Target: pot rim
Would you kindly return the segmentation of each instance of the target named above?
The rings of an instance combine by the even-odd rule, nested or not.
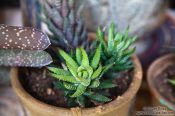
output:
[[[175,110],[175,104],[172,103],[162,96],[157,90],[154,84],[153,79],[155,78],[159,78],[157,77],[152,77],[152,74],[156,71],[154,70],[156,66],[162,64],[166,63],[167,59],[169,59],[173,57],[175,60],[175,54],[168,54],[166,55],[165,55],[159,58],[152,63],[149,68],[147,72],[147,81],[151,92],[156,99],[163,105],[167,106],[168,108],[173,110],[174,108]]]
[[[96,109],[96,110],[100,108],[100,109],[104,108],[106,110],[102,110],[102,113],[110,112],[111,110],[111,109],[115,108],[122,107],[126,101],[131,100],[133,99],[139,89],[140,85],[141,85],[142,77],[142,68],[140,63],[137,57],[137,56],[134,55],[132,58],[134,65],[134,76],[132,81],[129,87],[122,96],[119,96],[114,100],[108,103],[104,104],[100,106],[88,108],[80,108],[82,112],[86,112],[86,113],[90,111],[92,112],[92,110]],[[26,91],[24,89],[21,84],[19,80],[18,72],[18,68],[12,68],[11,73],[11,82],[14,89],[15,87],[15,91],[20,98],[24,100],[27,100],[28,104],[29,104],[33,107],[41,108],[44,109],[48,109],[55,112],[56,111],[61,112],[59,111],[70,112],[70,111],[75,108],[65,108],[53,106],[45,103],[37,99],[32,96]]]

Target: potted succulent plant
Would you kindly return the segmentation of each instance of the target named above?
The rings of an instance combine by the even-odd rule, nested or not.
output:
[[[174,92],[175,88],[174,84],[175,75],[174,68],[175,55],[173,54],[170,54],[163,56],[159,58],[155,61],[153,62],[149,68],[147,75],[147,79],[149,86],[151,92],[153,96],[152,97],[152,104],[155,106],[162,106],[167,107],[167,109],[175,111],[175,97]]]
[[[73,6],[74,2],[71,0],[65,0],[60,2],[61,7],[57,7],[43,1],[43,11],[45,11],[45,18],[44,18],[49,30],[47,33],[52,43],[50,47],[46,50],[48,53],[43,51],[50,44],[46,35],[35,29],[29,30],[11,27],[7,27],[7,31],[12,28],[9,33],[10,39],[8,43],[4,42],[5,46],[1,48],[21,49],[19,50],[27,49],[25,53],[29,53],[29,57],[22,54],[19,55],[25,60],[23,60],[19,57],[14,57],[15,58],[19,58],[19,60],[13,59],[13,56],[5,66],[24,66],[21,68],[13,68],[11,71],[11,80],[13,88],[30,115],[35,116],[57,116],[62,115],[69,116],[73,115],[75,116],[86,115],[91,116],[104,115],[117,116],[115,115],[123,116],[127,116],[132,102],[140,86],[142,78],[142,73],[141,66],[136,56],[132,56],[135,50],[136,49],[131,47],[137,37],[128,37],[128,28],[124,34],[115,31],[115,25],[112,23],[109,30],[107,39],[105,39],[105,29],[103,32],[99,27],[96,36],[87,36],[86,30],[78,17],[74,13]],[[38,52],[38,48],[46,56],[37,57],[28,52]],[[4,34],[4,30],[0,30],[3,39],[6,40]],[[41,68],[23,68],[26,67],[43,67]],[[52,61],[50,55],[52,56],[53,62],[52,64],[48,65]],[[15,44],[14,40],[17,40],[17,44]],[[2,63],[4,66],[5,59]],[[32,57],[34,61],[30,59]],[[29,63],[25,61],[29,61]]]
[[[134,51],[134,48],[129,50],[129,46],[134,42],[135,38],[128,39],[127,34],[125,35],[119,33],[115,33],[114,28],[115,30],[113,23],[110,28],[109,33],[108,39],[109,40],[105,41],[104,32],[100,29],[98,30],[97,35],[97,40],[94,40],[93,45],[95,49],[89,49],[90,53],[86,52],[84,48],[79,46],[74,50],[67,52],[59,48],[58,49],[58,55],[60,64],[52,64],[51,66],[47,66],[47,69],[31,69],[31,71],[27,71],[27,70],[19,72],[17,68],[14,68],[11,73],[12,77],[12,86],[26,108],[32,116],[43,115],[49,116],[62,115],[117,115],[128,115],[130,104],[136,94],[141,83],[142,73],[140,63],[136,57],[131,57]],[[54,99],[56,101],[51,101]],[[39,88],[41,87],[45,89]]]

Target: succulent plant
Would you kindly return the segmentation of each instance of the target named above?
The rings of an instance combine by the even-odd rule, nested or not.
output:
[[[63,48],[64,50],[69,51],[72,49],[75,50],[77,46],[82,46],[86,49],[89,45],[89,41],[87,37],[87,34],[85,26],[82,20],[78,14],[75,9],[75,0],[59,0],[55,1],[43,0],[39,2],[42,4],[42,11],[45,16],[46,17],[41,16],[39,17],[42,17],[42,21],[46,23],[48,28],[51,33],[48,33],[48,35],[51,41],[52,45]]]
[[[50,55],[43,51],[44,50],[50,45],[50,42],[46,34],[36,29],[27,27],[23,27],[7,26],[2,24],[1,26],[0,24],[0,37],[1,41],[0,46],[0,65],[5,66],[20,66],[35,67],[39,67],[47,65],[51,63],[52,61],[52,59]]]
[[[108,34],[108,39],[106,43],[105,36],[105,32],[98,28],[97,35],[97,43],[100,43],[101,48],[102,62],[102,63],[107,64],[113,64],[112,69],[110,70],[118,71],[125,70],[129,69],[133,67],[133,65],[131,61],[131,57],[133,54],[135,50],[135,46],[134,48],[130,48],[133,43],[134,43],[137,38],[138,37],[131,37],[131,38],[128,36],[129,28],[126,29],[125,34],[123,34],[119,32],[115,32],[115,26],[113,22],[110,26],[110,28]]]
[[[64,65],[64,69],[52,67],[47,67],[50,72],[51,76],[56,78],[61,81],[55,82],[55,86],[60,89],[64,89],[65,95],[69,100],[76,99],[75,102],[81,106],[84,107],[86,103],[84,102],[86,102],[85,98],[89,98],[95,101],[100,102],[106,102],[111,101],[111,99],[97,92],[99,91],[96,90],[111,88],[115,87],[116,85],[109,81],[100,81],[101,78],[105,71],[109,70],[109,65],[103,66],[101,65],[100,60],[101,55],[100,52],[100,48],[97,48],[92,58],[89,58],[86,52],[83,48],[77,48],[76,51],[75,60],[68,54],[64,51],[60,49],[59,48],[59,52],[62,57],[65,61],[67,65]]]

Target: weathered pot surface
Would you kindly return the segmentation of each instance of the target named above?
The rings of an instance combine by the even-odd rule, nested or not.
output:
[[[175,104],[172,103],[163,97],[164,96],[160,94],[156,88],[154,82],[155,78],[158,78],[158,75],[162,73],[166,68],[172,65],[174,65],[175,61],[175,54],[170,54],[166,55],[160,58],[153,62],[149,68],[148,72],[147,73],[147,79],[150,90],[153,96],[152,97],[152,105],[157,106],[166,106],[167,108],[175,111]]]
[[[11,71],[11,80],[14,90],[19,97],[21,101],[32,116],[62,116],[64,113],[64,116],[102,116],[127,116],[128,114],[130,105],[136,94],[141,84],[142,78],[142,71],[140,63],[137,57],[133,55],[132,59],[134,63],[135,67],[134,69],[133,80],[128,89],[124,94],[111,102],[97,107],[87,108],[82,109],[77,107],[77,108],[66,109],[66,108],[57,107],[49,105],[38,100],[33,97],[28,93],[25,91],[21,84],[19,80],[18,72],[18,68],[13,68]]]

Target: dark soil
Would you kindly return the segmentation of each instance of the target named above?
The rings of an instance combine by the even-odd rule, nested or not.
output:
[[[175,79],[175,66],[169,66],[168,68],[163,71],[160,75],[159,74],[157,79],[156,77],[154,81],[156,88],[161,95],[168,100],[173,103],[175,103],[175,86],[174,86],[167,80]]]
[[[64,98],[64,95],[62,91],[54,88],[53,83],[53,82],[58,81],[57,79],[50,77],[45,73],[47,73],[46,70],[42,69],[37,69],[33,68],[27,69],[22,68],[20,69],[20,73],[19,75],[21,80],[20,80],[23,86],[27,92],[28,92],[34,97],[48,104],[60,107],[68,107],[66,102]],[[133,77],[131,72],[123,72],[112,82],[118,85],[117,86],[117,87],[110,90],[111,98],[114,99],[118,97],[116,96],[121,96],[128,88],[132,80],[132,76]],[[100,104],[93,103],[91,106],[92,107]],[[47,76],[44,75],[46,74]]]

